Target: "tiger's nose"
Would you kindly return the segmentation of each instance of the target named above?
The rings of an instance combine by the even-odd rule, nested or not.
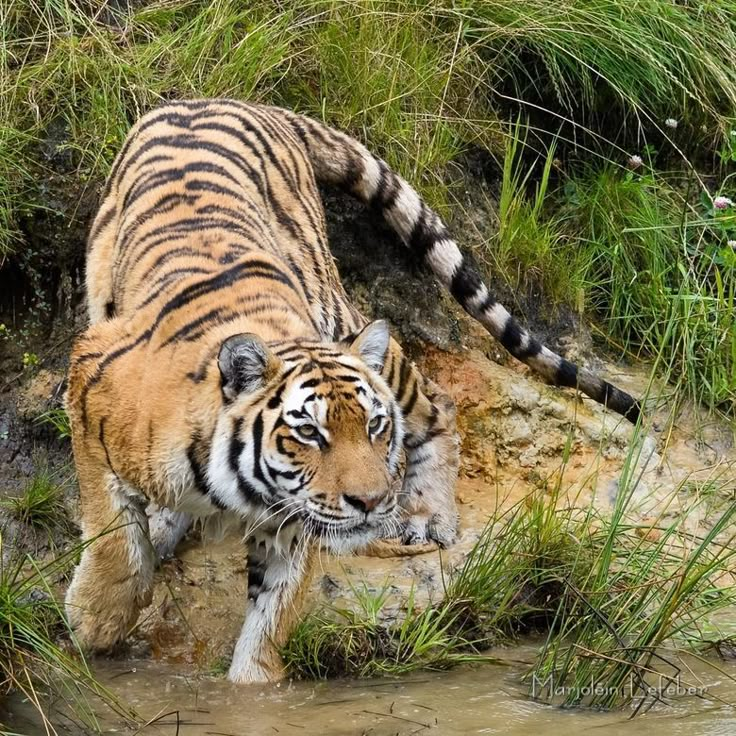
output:
[[[343,494],[343,497],[346,503],[356,509],[364,513],[367,513],[374,510],[380,502],[384,500],[387,494],[384,492],[369,496],[360,497],[347,494]]]

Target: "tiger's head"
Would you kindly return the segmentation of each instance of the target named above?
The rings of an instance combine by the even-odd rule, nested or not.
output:
[[[224,406],[215,434],[209,468],[209,480],[222,504],[254,518],[268,530],[298,519],[306,532],[334,551],[345,551],[366,543],[391,529],[397,506],[395,484],[403,438],[403,418],[395,397],[380,375],[389,347],[389,331],[385,321],[372,322],[355,336],[334,344],[300,341],[267,344],[255,334],[235,334],[222,344],[218,358]]]

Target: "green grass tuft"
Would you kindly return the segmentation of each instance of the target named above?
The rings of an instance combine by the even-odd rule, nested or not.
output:
[[[53,595],[50,582],[69,570],[79,552],[78,548],[72,549],[48,563],[41,564],[3,548],[3,539],[0,533],[0,637],[0,698],[12,691],[22,694],[37,710],[46,733],[57,734],[50,706],[64,710],[67,719],[71,716],[84,728],[84,732],[100,730],[91,701],[101,701],[119,715],[129,720],[135,715],[122,705],[113,694],[97,682],[80,653],[73,648],[62,648],[57,642],[66,629],[63,614]]]
[[[736,252],[728,242],[736,222],[736,214],[714,210],[709,198],[691,204],[670,182],[651,173],[639,175],[606,168],[571,180],[566,187],[566,211],[572,229],[577,230],[584,268],[580,274],[588,309],[603,317],[613,339],[619,342],[627,351],[646,356],[663,355],[662,373],[675,378],[691,398],[732,412],[736,402],[736,314],[733,307],[736,294]]]
[[[736,402],[736,215],[732,206],[719,211],[713,204],[715,195],[733,194],[728,175],[714,194],[701,193],[694,177],[658,171],[648,164],[634,172],[610,163],[558,172],[559,183],[553,185],[554,146],[531,162],[522,155],[529,135],[518,125],[508,136],[498,207],[499,229],[485,238],[482,253],[513,289],[542,289],[554,304],[566,304],[580,314],[594,316],[606,328],[597,332],[615,351],[658,362],[658,378],[674,383],[674,405],[687,398],[732,416]]]
[[[721,638],[712,622],[715,613],[736,603],[736,586],[726,578],[736,559],[735,537],[736,503],[729,501],[704,531],[690,529],[686,519],[703,511],[701,499],[691,498],[680,513],[667,513],[667,509],[644,527],[631,524],[624,513],[636,483],[632,483],[621,491],[613,516],[594,533],[590,559],[583,564],[578,561],[564,581],[564,594],[558,605],[549,635],[533,672],[537,696],[564,706],[583,705],[598,708],[609,708],[636,701],[636,713],[651,706],[661,698],[657,689],[676,684],[687,686],[687,670],[678,664],[678,654],[681,648],[697,652],[708,648],[712,640]],[[548,682],[548,689],[539,691],[538,684]],[[602,687],[590,690],[591,683]]]
[[[53,428],[57,434],[58,438],[62,440],[71,438],[71,426],[69,416],[64,408],[54,408],[40,414],[36,419],[36,424],[47,425]]]
[[[38,471],[20,495],[7,497],[0,502],[0,509],[4,510],[9,516],[17,521],[48,533],[50,537],[56,532],[68,530],[71,524],[64,502],[64,489],[48,471]]]

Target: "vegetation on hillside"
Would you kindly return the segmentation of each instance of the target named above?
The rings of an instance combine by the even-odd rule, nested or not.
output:
[[[0,258],[26,260],[24,234],[35,217],[58,206],[46,183],[60,173],[77,183],[79,201],[92,200],[130,126],[141,113],[168,98],[225,95],[282,104],[316,116],[360,136],[406,176],[447,216],[458,212],[451,185],[463,177],[461,152],[480,146],[502,161],[511,120],[522,114],[530,129],[510,175],[508,155],[501,199],[501,233],[487,235],[488,250],[479,254],[512,283],[538,276],[551,298],[601,322],[601,334],[615,349],[647,357],[668,345],[670,368],[691,395],[715,407],[732,408],[736,389],[735,342],[732,318],[736,230],[729,198],[736,140],[731,125],[736,107],[736,4],[731,0],[696,2],[597,0],[529,0],[310,0],[306,2],[167,0],[150,3],[112,3],[105,0],[10,0],[0,12]],[[540,164],[526,177],[537,151],[544,162],[554,140],[559,158],[552,170]],[[535,201],[530,188],[552,172]]]
[[[577,170],[558,172],[559,190],[550,195],[554,146],[529,169],[520,157],[518,129],[507,145],[499,203],[499,230],[483,240],[488,253],[509,282],[521,288],[529,282],[540,284],[554,303],[566,303],[583,315],[593,315],[592,329],[615,349],[634,357],[656,358],[655,376],[661,381],[673,383],[673,404],[686,397],[733,416],[736,402],[736,211],[723,193],[713,198],[691,176],[657,171],[650,160],[631,170],[609,162],[596,166],[586,163]],[[535,169],[538,173],[533,192],[527,187]],[[718,191],[729,191],[727,177]]]

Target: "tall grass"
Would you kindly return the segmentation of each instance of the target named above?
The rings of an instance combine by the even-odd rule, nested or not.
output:
[[[0,11],[0,58],[5,72],[0,78],[0,136],[21,145],[2,146],[0,195],[6,204],[0,246],[6,253],[15,246],[20,209],[44,201],[26,188],[49,164],[34,140],[45,137],[50,123],[63,124],[67,131],[62,144],[74,152],[79,173],[97,181],[104,174],[131,121],[163,97],[225,95],[271,101],[293,106],[360,134],[406,174],[442,199],[436,179],[461,147],[473,140],[494,148],[498,143],[497,101],[511,97],[527,103],[558,108],[577,121],[595,126],[615,99],[620,113],[658,124],[668,115],[715,129],[736,107],[736,76],[730,52],[736,44],[736,16],[732,0],[698,4],[653,0],[631,3],[620,0],[565,0],[561,2],[488,0],[317,0],[277,3],[258,0],[245,7],[234,0],[174,0],[117,7],[102,1],[54,0],[44,3],[10,0]]]
[[[617,352],[658,361],[658,377],[674,384],[675,405],[686,397],[732,416],[736,402],[736,210],[730,205],[719,211],[714,205],[715,195],[731,194],[730,176],[725,176],[719,190],[698,193],[697,183],[679,173],[661,172],[644,163],[636,172],[610,163],[565,169],[555,158],[555,143],[542,155],[524,156],[529,132],[517,124],[507,139],[498,205],[498,230],[482,237],[482,254],[514,289],[541,288],[555,304],[565,304],[580,314],[594,317],[601,326],[596,333]]]
[[[603,317],[611,336],[631,352],[644,356],[664,355],[663,373],[676,378],[692,397],[714,407],[721,407],[732,413],[736,403],[736,252],[729,243],[729,232],[736,223],[736,214],[717,212],[709,202],[691,203],[666,180],[652,174],[637,175],[606,168],[570,180],[567,186],[565,211],[572,229],[581,236],[576,245],[581,249],[584,269],[580,276],[589,310]]]
[[[631,524],[624,513],[632,490],[623,488],[612,517],[595,532],[591,558],[583,565],[576,563],[566,580],[564,595],[557,608],[548,637],[532,674],[534,695],[561,704],[609,708],[635,700],[638,710],[650,707],[668,693],[672,685],[690,686],[686,676],[681,682],[677,656],[679,647],[704,647],[714,635],[713,616],[721,609],[735,605],[736,587],[725,579],[736,558],[735,537],[736,502],[730,501],[704,530],[689,530],[686,518],[697,511],[702,501],[692,499],[674,519],[667,519],[663,510],[655,520],[649,520],[644,530]]]
[[[0,533],[0,698],[12,691],[22,694],[36,709],[46,734],[58,733],[48,708],[53,702],[57,708],[62,705],[67,718],[76,718],[85,728],[100,731],[93,707],[101,701],[125,719],[131,720],[134,715],[105,688],[97,682],[80,653],[71,648],[63,648],[57,642],[65,627],[63,614],[55,598],[50,584],[70,568],[79,552],[76,547],[47,563],[40,564],[28,557],[3,549],[3,539]]]

